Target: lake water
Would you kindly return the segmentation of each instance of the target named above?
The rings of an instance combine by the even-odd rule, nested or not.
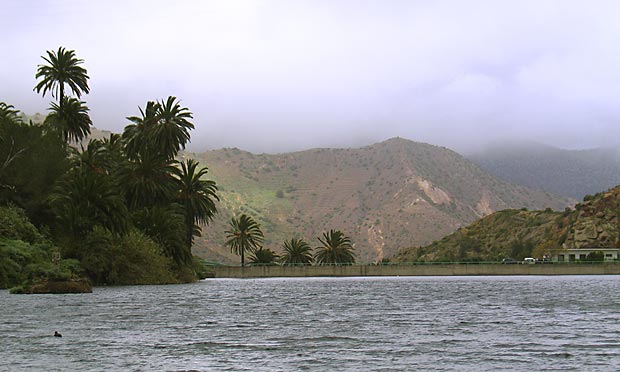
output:
[[[212,279],[189,285],[95,288],[93,294],[53,295],[12,295],[0,290],[0,370],[125,371],[149,370],[250,371],[402,371],[425,370],[465,371],[535,371],[616,371],[620,369],[620,276],[528,277],[389,277],[367,278],[238,279]],[[54,330],[63,333],[63,338],[53,337]]]

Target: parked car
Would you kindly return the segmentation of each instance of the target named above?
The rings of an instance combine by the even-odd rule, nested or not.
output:
[[[506,258],[502,259],[502,264],[516,264],[518,263],[517,260],[516,260],[512,258]]]
[[[523,259],[522,263],[525,264],[536,264],[536,259],[531,257],[527,257]]]

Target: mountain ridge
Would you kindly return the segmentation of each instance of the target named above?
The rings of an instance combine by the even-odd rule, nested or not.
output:
[[[312,246],[319,246],[316,238],[329,229],[340,229],[353,239],[360,262],[375,262],[391,256],[403,247],[428,244],[479,218],[501,209],[526,207],[532,209],[547,207],[561,209],[575,202],[543,191],[537,191],[503,181],[492,176],[463,156],[448,148],[395,137],[384,141],[357,148],[317,148],[278,154],[256,154],[236,148],[225,148],[198,153],[185,151],[179,156],[194,158],[209,169],[208,178],[217,182],[221,202],[217,204],[219,212],[211,224],[203,229],[203,236],[197,238],[193,249],[195,254],[208,260],[226,263],[236,263],[237,259],[224,244],[230,218],[241,213],[252,215],[261,225],[266,237],[265,246],[280,253],[283,240],[301,236]],[[110,132],[93,129],[92,138],[108,136]]]
[[[255,154],[235,148],[228,148],[184,155],[195,158],[209,168],[209,177],[217,182],[222,200],[218,207],[220,212],[196,242],[195,253],[208,259],[232,262],[236,260],[224,246],[223,233],[231,216],[242,213],[253,215],[263,227],[266,238],[266,247],[279,251],[283,240],[296,236],[305,238],[312,246],[316,246],[316,238],[329,229],[339,229],[352,238],[361,262],[374,262],[390,256],[403,247],[431,242],[482,216],[510,207],[547,207],[561,209],[571,204],[570,200],[554,196],[546,192],[532,190],[496,179],[459,154],[446,148],[395,137],[382,142],[358,148],[318,148],[295,152],[275,154]]]

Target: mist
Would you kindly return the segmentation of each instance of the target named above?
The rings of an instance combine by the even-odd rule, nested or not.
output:
[[[317,147],[357,147],[397,136],[468,152],[497,142],[521,140],[534,141],[562,148],[576,149],[615,145],[620,134],[620,42],[619,3],[612,1],[380,1],[125,1],[50,1],[28,2],[10,0],[2,2],[7,16],[1,27],[4,54],[0,61],[0,99],[28,114],[45,113],[52,97],[42,97],[33,92],[36,68],[45,52],[62,46],[75,50],[90,75],[91,94],[84,96],[96,128],[119,132],[147,101],[174,95],[194,113],[195,129],[189,149],[194,151],[233,146],[254,152],[285,152]]]

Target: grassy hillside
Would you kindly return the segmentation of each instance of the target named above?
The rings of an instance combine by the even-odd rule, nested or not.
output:
[[[185,154],[196,159],[210,168],[209,176],[217,182],[222,200],[218,205],[220,212],[213,223],[206,229],[194,248],[194,252],[208,259],[224,262],[236,262],[237,258],[231,255],[223,245],[228,221],[233,214],[248,213],[257,219],[265,232],[267,247],[279,252],[283,240],[296,236],[304,237],[313,246],[317,245],[316,237],[328,229],[339,229],[351,236],[358,253],[358,261],[371,262],[393,255],[402,247],[428,244],[483,216],[498,210],[514,207],[564,209],[570,202],[549,194],[510,184],[492,177],[458,154],[448,149],[398,138],[358,149],[317,149],[277,155],[263,154],[258,155],[235,149],[215,150],[200,154]]]
[[[563,213],[550,210],[537,211],[517,210],[503,210],[483,218],[466,227],[462,227],[455,232],[427,246],[403,249],[390,260],[396,262],[433,261],[497,261],[508,256],[517,259],[531,256],[539,257],[569,248],[604,247],[619,247],[619,228],[618,215],[620,211],[620,188],[616,187],[605,192],[586,197],[583,203],[577,204],[574,210],[567,209]]]

